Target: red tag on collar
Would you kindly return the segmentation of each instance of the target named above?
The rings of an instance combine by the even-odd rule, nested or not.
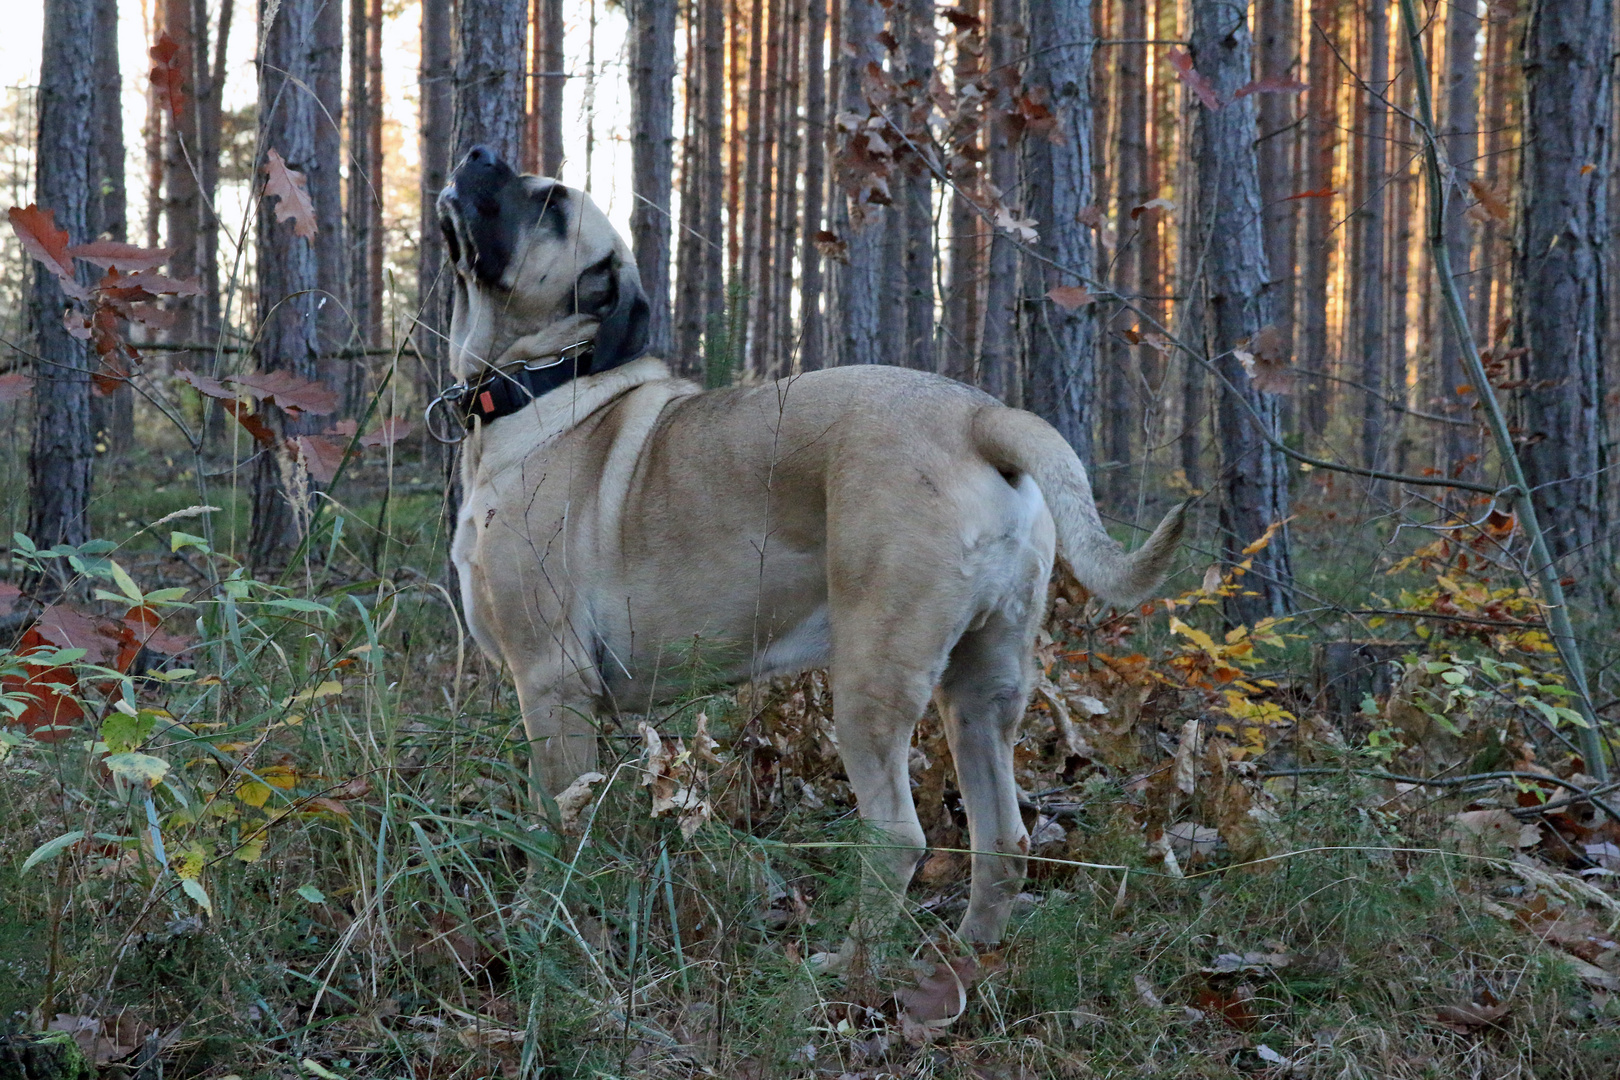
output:
[[[491,393],[487,389],[479,394],[479,403],[481,411],[487,414],[496,411]]]

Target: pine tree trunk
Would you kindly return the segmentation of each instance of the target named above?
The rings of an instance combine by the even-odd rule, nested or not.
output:
[[[700,375],[701,339],[705,321],[704,300],[703,185],[702,169],[705,151],[704,114],[707,90],[704,84],[704,66],[699,34],[699,3],[689,0],[684,5],[686,47],[680,167],[681,224],[675,235],[676,260],[673,353],[668,359],[673,370],[685,376]]]
[[[266,372],[285,370],[302,379],[318,378],[321,343],[317,322],[322,287],[317,240],[294,236],[292,221],[277,222],[275,201],[264,197],[258,201],[257,248],[258,368]],[[315,97],[306,89],[316,86],[314,43],[323,26],[317,16],[322,0],[282,0],[262,33],[264,45],[259,64],[259,143],[278,152],[289,167],[304,173],[312,197],[317,181],[333,171],[329,161],[323,174],[317,129],[326,120]],[[279,448],[262,450],[254,459],[250,564],[259,569],[282,563],[300,537],[300,522],[308,517],[308,497],[283,486],[299,469]],[[277,436],[291,436],[322,427],[322,419],[288,416],[272,406],[262,412]],[[317,227],[324,232],[341,231],[337,216],[321,218],[317,202]],[[263,188],[262,171],[253,180]]]
[[[703,122],[704,134],[704,155],[699,181],[703,189],[702,236],[703,282],[701,306],[704,335],[712,334],[724,312],[726,280],[724,220],[723,214],[726,176],[724,153],[726,138],[725,115],[725,0],[698,0],[701,7],[701,29],[705,89]]]
[[[91,206],[86,234],[127,242],[128,233],[124,135],[122,121],[121,80],[117,38],[117,0],[95,0],[94,77],[94,134],[91,145]],[[133,390],[127,382],[119,382],[111,394],[103,396],[92,390],[95,433],[113,455],[121,455],[133,448]]]
[[[1605,404],[1605,304],[1611,75],[1612,7],[1603,0],[1533,0],[1524,41],[1524,138],[1520,170],[1520,208],[1514,254],[1516,343],[1528,349],[1525,372],[1531,384],[1520,394],[1525,434],[1522,457],[1538,515],[1554,555],[1589,602],[1601,602],[1601,585],[1609,579],[1612,543],[1608,538],[1603,412]]]
[[[538,58],[539,84],[537,92],[539,117],[539,170],[542,175],[560,178],[563,168],[563,109],[566,80],[561,75],[566,69],[564,38],[563,0],[539,0],[540,50]],[[467,4],[470,0],[456,0]]]
[[[1232,349],[1273,319],[1263,232],[1256,153],[1256,107],[1253,96],[1233,100],[1233,93],[1251,79],[1251,41],[1247,25],[1247,2],[1234,4],[1226,0],[1192,0],[1190,52],[1197,70],[1211,82],[1226,104],[1216,112],[1200,106],[1195,113],[1190,151],[1194,166],[1193,232],[1207,245],[1201,261],[1207,347],[1223,377],[1276,434],[1277,397],[1256,391]],[[1243,561],[1242,548],[1288,517],[1289,497],[1284,459],[1261,439],[1248,410],[1223,385],[1216,392],[1222,468],[1221,518],[1224,559],[1232,565]],[[1246,624],[1290,610],[1291,575],[1288,536],[1283,527],[1263,550],[1254,554],[1252,569],[1242,583],[1255,595],[1234,597],[1229,603],[1228,618]]]
[[[61,317],[67,301],[56,277],[36,264],[29,268],[33,280],[28,296],[28,315],[33,334],[33,430],[29,461],[29,509],[27,533],[38,546],[81,544],[90,538],[88,517],[94,456],[90,406],[92,358],[85,344],[69,336]],[[96,39],[96,0],[46,0],[42,58],[37,104],[38,132],[34,195],[39,207],[54,211],[56,227],[68,232],[70,244],[89,241],[94,209],[91,144],[94,138],[96,84],[95,51],[84,46]],[[63,575],[38,587],[51,594],[64,587],[71,572],[63,559],[53,561]],[[79,281],[92,282],[88,265],[79,263]]]
[[[980,383],[986,392],[1013,406],[1022,403],[1022,384],[1017,343],[1017,278],[1019,257],[1013,238],[1003,229],[993,229],[988,243],[984,313],[981,326]],[[988,0],[989,14],[986,42],[991,83],[995,87],[987,136],[989,182],[1010,202],[1018,202],[1019,165],[1018,142],[1013,130],[1014,96],[1008,83],[1017,81],[1014,65],[1024,50],[1024,37],[1015,33],[1020,17],[1020,0]]]
[[[1396,170],[1391,182],[1390,269],[1386,291],[1389,307],[1387,354],[1390,358],[1389,395],[1395,401],[1411,407],[1408,390],[1412,374],[1412,354],[1407,342],[1409,328],[1408,299],[1411,286],[1411,246],[1414,239],[1413,216],[1416,187],[1409,157],[1401,147],[1420,138],[1403,116],[1413,114],[1414,85],[1409,72],[1401,72],[1392,89],[1397,112],[1391,137],[1391,154]],[[1408,454],[1414,440],[1410,436],[1388,442],[1396,456],[1394,471],[1406,472],[1410,469]],[[1404,416],[1397,419],[1397,423],[1404,423]],[[1396,49],[1401,49],[1397,36]]]
[[[318,366],[319,378],[342,394],[341,416],[355,419],[363,391],[363,360],[338,355],[352,344],[354,327],[347,312],[347,264],[344,247],[341,163],[343,148],[343,8],[339,2],[316,0],[312,37],[305,42],[317,105],[314,136],[316,155],[307,172],[308,190],[319,222],[325,223],[315,237],[318,285],[325,302],[316,308],[322,363]]]
[[[449,164],[452,170],[474,145],[488,145],[509,162],[516,161],[521,150],[525,8],[521,0],[456,0],[457,44],[452,151]],[[546,138],[546,120],[542,119],[542,140]],[[549,174],[551,163],[542,160],[542,165]]]
[[[356,333],[351,340],[362,346],[370,343],[368,332],[372,317],[371,308],[370,257],[372,216],[368,207],[376,195],[370,158],[371,126],[381,118],[373,116],[370,105],[368,50],[370,0],[349,0],[348,176],[346,213],[347,237],[346,259],[350,313]],[[354,401],[345,401],[345,413],[352,413]],[[345,386],[346,397],[352,396],[353,386]]]
[[[784,0],[788,9],[783,39],[785,76],[777,122],[778,140],[780,145],[776,203],[775,282],[772,292],[774,339],[771,378],[791,375],[796,350],[792,309],[795,241],[801,226],[798,183],[803,145],[799,109],[802,86],[802,70],[805,0]]]
[[[975,382],[980,312],[979,300],[982,272],[982,248],[981,219],[971,203],[953,189],[948,196],[949,208],[948,278],[944,298],[945,328],[941,361],[941,373],[970,385]],[[984,32],[980,29],[959,28],[955,34],[954,85],[959,98],[964,88],[977,82],[983,74]],[[975,131],[966,136],[947,166],[956,186],[972,191],[974,184],[974,163],[979,156],[982,132]],[[966,16],[983,19],[983,0],[962,0],[955,7]]]
[[[1288,198],[1295,193],[1295,162],[1299,142],[1296,123],[1298,94],[1260,94],[1258,156],[1268,274],[1273,294],[1273,311],[1277,327],[1292,352],[1294,325],[1296,201]],[[1261,0],[1257,10],[1259,76],[1299,76],[1298,36],[1295,21],[1295,0]]]
[[[933,176],[928,162],[908,153],[896,194],[904,236],[903,256],[905,331],[902,354],[890,361],[923,371],[936,371],[935,344],[935,247],[933,205]],[[900,38],[905,66],[903,83],[910,89],[906,99],[925,116],[929,113],[929,91],[935,75],[934,56],[935,47],[934,0],[906,0],[894,9],[900,16]],[[915,124],[917,130],[908,134],[919,151],[930,153],[924,127]],[[911,118],[893,117],[906,127],[912,126]]]
[[[450,0],[423,0],[421,11],[419,85],[419,113],[420,206],[415,347],[422,361],[417,373],[420,401],[428,402],[447,384],[445,335],[448,331],[448,312],[452,288],[436,206],[439,193],[447,182],[453,103]],[[424,458],[444,465],[449,452],[423,432]]]
[[[146,117],[142,130],[145,164],[146,209],[144,222],[145,246],[153,248],[160,246],[162,239],[163,189],[163,153],[166,142],[166,119],[169,113],[159,105],[155,84],[148,79],[146,85]],[[154,38],[161,32],[165,19],[166,0],[152,0],[151,25]]]
[[[822,273],[821,254],[816,245],[817,234],[825,228],[822,216],[825,199],[825,175],[826,147],[831,126],[827,100],[826,17],[828,0],[808,0],[808,11],[805,62],[806,75],[804,208],[800,251],[801,283],[800,371],[814,371],[825,366],[824,323],[821,314]]]
[[[222,143],[222,114],[223,92],[227,72],[228,52],[234,12],[234,0],[221,0],[219,20],[213,43],[213,62],[206,72],[206,88],[199,94],[200,194],[203,217],[200,250],[204,323],[201,341],[213,343],[220,337],[221,306],[219,260],[219,239],[220,221],[216,211],[219,181],[219,166]],[[215,409],[213,413],[223,419],[222,410]]]
[[[1499,199],[1503,199],[1502,185],[1507,173],[1502,160],[1508,151],[1510,135],[1508,128],[1507,88],[1512,76],[1510,68],[1510,46],[1517,41],[1518,21],[1513,15],[1496,15],[1487,21],[1487,62],[1482,81],[1486,115],[1483,128],[1485,142],[1483,183]],[[1470,320],[1476,334],[1489,340],[1495,337],[1495,320],[1501,314],[1493,311],[1493,296],[1499,275],[1496,267],[1503,227],[1494,213],[1486,212],[1480,238],[1479,267],[1473,289],[1474,305]]]
[[[1096,274],[1093,230],[1080,219],[1093,200],[1092,119],[1088,69],[1094,43],[1089,0],[1028,0],[1023,13],[1030,41],[1056,43],[1030,53],[1024,79],[1029,94],[1044,91],[1057,126],[1050,135],[1025,134],[1022,149],[1026,215],[1038,221],[1039,240],[1031,246],[1050,263],[1023,258],[1019,272],[1022,335],[1027,366],[1025,406],[1051,423],[1087,463],[1091,460],[1091,433],[1097,386],[1097,319],[1094,304],[1064,305],[1048,297],[1050,289],[1075,285]]]
[[[847,245],[847,262],[832,264],[836,306],[830,309],[830,322],[837,329],[840,365],[890,363],[893,357],[884,352],[882,328],[886,313],[882,311],[885,234],[889,231],[892,208],[868,202],[861,178],[844,171],[838,178],[845,189],[855,192],[847,198],[837,198],[833,230]],[[834,54],[838,61],[841,79],[841,109],[866,117],[869,111],[861,81],[868,63],[882,64],[883,50],[877,39],[884,26],[878,0],[842,0],[842,40]]]
[[[165,242],[171,252],[168,264],[169,276],[183,280],[195,278],[199,270],[199,192],[193,167],[199,153],[195,68],[196,55],[205,49],[194,23],[194,8],[190,0],[166,0],[163,29],[179,48],[172,63],[183,70],[181,107],[166,110],[166,137],[163,151]],[[177,297],[172,303],[176,316],[169,332],[170,343],[193,342],[199,338],[198,296]],[[187,352],[175,352],[168,358],[175,367],[196,369],[203,360]]]
[[[1472,309],[1471,226],[1465,214],[1473,199],[1465,181],[1478,173],[1478,119],[1476,45],[1480,22],[1472,6],[1456,2],[1446,6],[1446,64],[1443,78],[1445,105],[1441,140],[1449,162],[1457,171],[1456,180],[1446,195],[1445,238],[1453,274],[1465,311]],[[1452,404],[1446,411],[1466,416],[1466,401],[1458,401],[1456,387],[1470,381],[1463,375],[1463,344],[1458,341],[1448,320],[1440,320],[1440,373],[1443,398]],[[1465,455],[1479,452],[1476,444],[1462,435],[1463,429],[1447,426],[1447,464],[1454,469]]]
[[[1365,77],[1372,92],[1366,95],[1360,209],[1360,268],[1355,282],[1358,293],[1357,318],[1361,334],[1360,380],[1363,386],[1362,437],[1362,462],[1366,468],[1377,468],[1384,446],[1385,405],[1382,399],[1385,379],[1385,321],[1384,300],[1385,164],[1388,109],[1382,96],[1388,92],[1389,20],[1386,0],[1365,0],[1368,55]]]
[[[1111,280],[1116,291],[1127,297],[1139,297],[1143,290],[1141,229],[1151,227],[1157,211],[1144,211],[1132,218],[1132,210],[1150,200],[1147,172],[1147,101],[1146,46],[1135,43],[1147,38],[1145,5],[1127,0],[1122,6],[1118,35],[1124,42],[1109,52],[1115,74],[1116,128],[1112,152],[1114,172],[1114,220],[1119,236]],[[1108,407],[1104,410],[1101,425],[1104,442],[1101,458],[1116,466],[1103,475],[1105,482],[1098,484],[1111,502],[1121,500],[1129,483],[1132,435],[1139,418],[1138,391],[1141,381],[1137,360],[1140,349],[1130,344],[1120,332],[1135,327],[1139,317],[1127,310],[1115,314],[1104,343]]]
[[[384,164],[382,137],[384,122],[384,91],[382,49],[383,0],[370,0],[368,15],[368,106],[371,117],[367,165],[373,189],[365,205],[371,217],[369,228],[370,243],[366,252],[370,290],[368,305],[371,320],[364,326],[365,340],[370,347],[389,344],[383,333],[385,319],[383,266],[385,253],[385,234],[383,226]],[[362,368],[369,368],[369,361],[361,359]]]
[[[1339,36],[1339,0],[1311,0],[1311,21],[1305,157],[1305,188],[1315,194],[1332,190],[1334,157],[1339,137],[1335,91],[1341,80],[1333,44]],[[1301,284],[1299,304],[1301,367],[1331,373],[1337,350],[1329,343],[1328,298],[1330,247],[1334,242],[1333,199],[1324,193],[1304,199]],[[1309,443],[1315,444],[1325,436],[1332,396],[1331,383],[1325,378],[1305,377],[1302,427]]]
[[[777,313],[773,308],[775,232],[778,209],[778,166],[782,149],[779,126],[783,71],[783,38],[784,0],[768,0],[766,22],[762,34],[764,53],[763,85],[764,91],[761,115],[761,148],[759,164],[759,205],[754,238],[756,257],[751,287],[747,359],[749,371],[759,378],[769,378],[774,367],[775,321]]]
[[[648,349],[653,355],[668,356],[673,344],[670,302],[671,203],[674,135],[673,128],[674,45],[676,8],[674,0],[635,0],[630,8],[631,87],[631,135],[633,204],[630,217],[631,238],[643,289],[649,302]]]

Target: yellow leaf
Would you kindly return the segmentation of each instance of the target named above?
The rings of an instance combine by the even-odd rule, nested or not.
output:
[[[344,690],[342,683],[336,680],[326,680],[315,687],[295,694],[281,702],[279,706],[283,708],[296,703],[312,702],[325,697],[341,694]]]
[[[1179,634],[1186,637],[1209,655],[1218,659],[1219,654],[1213,641],[1207,633],[1189,626],[1172,615],[1169,620],[1169,626],[1172,633]]]
[[[294,767],[283,765],[273,765],[258,771],[260,780],[272,787],[285,790],[294,787],[297,781],[298,773]]]
[[[261,831],[245,841],[232,853],[232,857],[243,863],[253,863],[258,861],[262,858],[267,834]]]
[[[262,808],[269,797],[272,789],[267,785],[257,781],[249,781],[242,784],[235,792],[237,798],[248,805],[258,808]]]

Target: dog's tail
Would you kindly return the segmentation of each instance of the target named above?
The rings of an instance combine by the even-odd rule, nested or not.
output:
[[[1097,513],[1085,467],[1069,444],[1052,426],[1029,412],[991,404],[978,409],[972,420],[972,439],[980,455],[1004,474],[1028,474],[1040,488],[1056,525],[1058,552],[1084,587],[1121,608],[1137,603],[1158,587],[1166,576],[1183,530],[1187,503],[1181,503],[1166,515],[1142,547],[1128,554],[1105,530]]]

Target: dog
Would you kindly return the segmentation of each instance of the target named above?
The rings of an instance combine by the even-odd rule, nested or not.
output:
[[[1014,775],[1013,742],[1036,676],[1033,649],[1056,553],[1089,590],[1121,606],[1139,601],[1164,579],[1183,527],[1184,506],[1170,512],[1140,549],[1129,555],[1102,529],[1082,462],[1047,422],[942,376],[889,366],[837,367],[758,385],[703,391],[644,353],[649,312],[631,250],[587,194],[548,178],[518,174],[494,152],[478,147],[456,169],[437,203],[456,282],[450,337],[456,403],[467,425],[462,460],[464,495],[452,548],[470,631],[486,654],[514,676],[530,747],[533,788],[555,794],[597,763],[596,712],[649,710],[711,679],[732,683],[828,667],[839,751],[863,819],[893,838],[874,853],[879,888],[900,896],[925,846],[909,787],[908,758],[913,730],[932,695],[938,700],[969,824],[973,878],[961,938],[986,946],[1002,939],[1029,847]]]

